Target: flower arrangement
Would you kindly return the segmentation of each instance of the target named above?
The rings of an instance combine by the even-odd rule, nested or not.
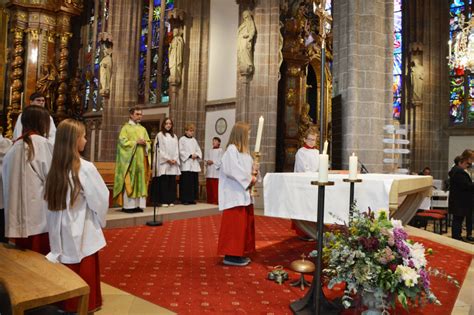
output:
[[[388,309],[394,306],[396,297],[405,309],[412,305],[421,305],[427,302],[441,304],[430,289],[430,274],[442,274],[437,270],[428,269],[425,254],[425,249],[422,244],[410,241],[400,221],[389,219],[387,210],[380,210],[373,212],[363,213],[353,209],[349,224],[325,233],[323,259],[325,267],[323,272],[330,280],[328,286],[330,288],[339,283],[346,282],[346,289],[342,301],[343,306],[347,308],[352,304],[354,294],[368,292],[372,292],[378,307],[388,314]],[[446,276],[451,282],[457,282],[452,277]]]

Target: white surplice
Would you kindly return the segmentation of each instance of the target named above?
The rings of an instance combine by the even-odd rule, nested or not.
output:
[[[315,149],[309,149],[302,146],[297,152],[295,156],[294,172],[319,172],[319,151]]]
[[[200,148],[198,143],[194,137],[189,138],[183,135],[179,140],[179,150],[180,154],[181,166],[180,165],[181,171],[201,172],[200,162],[202,158],[202,152]],[[194,153],[199,158],[193,159],[190,156]]]
[[[12,142],[9,138],[4,138],[0,133],[0,209],[4,209],[3,200],[3,191],[2,170],[2,166],[4,157],[7,152],[11,147],[12,146]]]
[[[70,191],[68,191],[66,200],[67,208],[59,211],[48,211],[49,238],[51,251],[46,257],[49,261],[70,264],[79,263],[82,259],[95,253],[106,245],[105,238],[101,228],[106,226],[106,217],[109,201],[109,191],[102,178],[93,163],[81,159],[81,164],[79,172],[79,178],[82,188],[73,206],[70,205]]]
[[[13,139],[15,140],[19,138],[22,134],[22,129],[23,129],[21,121],[21,118],[22,114],[19,114],[19,115],[16,122],[13,135]],[[50,127],[48,137],[49,142],[54,146],[56,130],[56,127],[53,119],[50,115]]]
[[[43,198],[45,181],[50,168],[53,148],[48,139],[38,135],[32,135],[31,138],[34,149],[34,157],[32,161],[28,161],[28,153],[27,144],[21,139],[17,141],[7,153],[4,158],[3,165],[3,190],[5,214],[5,237],[22,238],[48,232],[46,218],[46,203]]]
[[[164,175],[180,175],[181,173],[179,167],[180,162],[179,155],[178,138],[174,133],[173,138],[168,132],[164,135],[160,131],[155,138],[155,145],[157,140],[159,144],[159,154],[158,159],[153,162],[154,164],[158,163],[158,172],[159,176]],[[171,165],[166,162],[169,160],[176,160],[177,164]]]
[[[252,204],[252,198],[250,195],[250,190],[248,188],[252,180],[252,173],[253,159],[248,153],[240,153],[234,144],[230,144],[223,155],[220,168],[218,192],[219,210],[229,209],[238,206],[246,206]]]
[[[214,163],[210,165],[209,164],[208,166],[206,162],[206,178],[219,178],[219,171],[221,164],[221,160],[224,153],[223,149],[221,148],[213,148],[207,152],[207,156],[205,160],[206,161],[210,160]]]

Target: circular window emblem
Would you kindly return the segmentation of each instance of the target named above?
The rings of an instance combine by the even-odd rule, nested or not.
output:
[[[218,135],[221,135],[225,133],[227,129],[227,122],[224,118],[220,118],[216,121],[215,126],[215,130]]]

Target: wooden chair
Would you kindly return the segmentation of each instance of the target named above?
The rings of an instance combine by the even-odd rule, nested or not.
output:
[[[19,249],[13,246],[5,244],[0,244],[0,283],[5,287],[10,299],[13,315],[21,315],[27,310],[51,304],[71,298],[79,297],[78,310],[78,314],[82,315],[86,315],[88,311],[89,287],[85,281],[78,275],[70,269],[59,263],[51,263],[41,254],[28,250]]]
[[[115,162],[94,162],[94,164],[102,177],[110,193],[109,196],[109,207],[113,207],[113,189],[114,185],[115,169]]]

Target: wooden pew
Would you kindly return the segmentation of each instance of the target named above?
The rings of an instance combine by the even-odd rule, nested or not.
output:
[[[47,305],[75,297],[79,297],[78,310],[78,314],[83,315],[87,314],[89,294],[89,287],[85,281],[78,275],[70,269],[59,263],[51,263],[41,254],[28,250],[18,249],[13,246],[5,244],[0,244],[0,282],[5,288],[10,298],[13,315],[22,315],[26,310]]]
[[[113,189],[114,184],[115,166],[115,162],[94,162],[94,164],[102,177],[104,181],[109,189]]]

